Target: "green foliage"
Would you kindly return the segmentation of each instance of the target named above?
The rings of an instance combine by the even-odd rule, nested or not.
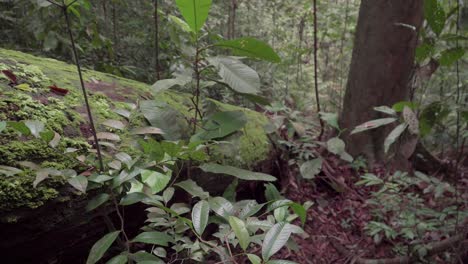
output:
[[[176,0],[176,4],[185,20],[195,34],[199,34],[198,33],[204,25],[206,20],[208,17],[209,12],[212,2],[211,0]]]
[[[103,257],[105,253],[117,238],[120,232],[121,231],[116,231],[106,235],[96,242],[93,246],[87,259],[86,264],[94,264],[96,263]]]

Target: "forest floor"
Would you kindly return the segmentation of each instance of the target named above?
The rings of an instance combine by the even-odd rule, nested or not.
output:
[[[385,240],[377,245],[365,229],[366,225],[373,219],[372,210],[367,201],[370,197],[375,188],[365,187],[354,185],[359,179],[358,173],[347,165],[338,165],[339,161],[332,157],[328,164],[335,164],[332,174],[322,175],[314,182],[303,182],[294,186],[288,186],[287,198],[299,202],[314,201],[314,205],[308,212],[308,219],[304,229],[307,234],[306,237],[296,237],[299,248],[296,252],[284,249],[280,253],[282,259],[288,259],[303,264],[336,263],[381,263],[379,262],[366,262],[367,259],[380,259],[384,258],[391,259],[397,257],[393,250],[396,243],[405,242],[400,239],[392,240]],[[461,199],[467,199],[468,193],[468,168],[464,167],[458,172],[461,177],[458,188],[461,194]],[[339,193],[329,184],[330,176],[343,182],[347,189]],[[434,255],[431,263],[447,263],[440,256]],[[429,194],[424,197],[426,204],[433,204],[433,200]],[[384,173],[381,168],[373,173],[381,177]],[[463,255],[468,253],[468,247],[459,251]],[[468,209],[466,204],[459,209],[464,212]],[[441,241],[448,237],[439,237]],[[460,259],[460,263],[467,263]],[[467,227],[461,224],[462,229]],[[426,234],[430,237],[435,234]],[[449,196],[454,194],[443,194]]]

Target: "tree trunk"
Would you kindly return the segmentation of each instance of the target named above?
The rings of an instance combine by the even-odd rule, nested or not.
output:
[[[353,135],[348,135],[355,127],[365,122],[381,117],[372,107],[385,105],[390,106],[397,102],[407,100],[409,95],[409,89],[408,82],[411,75],[418,38],[418,31],[423,21],[423,0],[363,0],[361,4],[350,71],[344,99],[343,110],[340,116],[340,127],[347,129],[343,137],[346,143],[348,152],[354,156],[364,155],[368,160],[370,165],[383,162],[385,157],[383,147],[384,140],[391,128],[387,127]]]

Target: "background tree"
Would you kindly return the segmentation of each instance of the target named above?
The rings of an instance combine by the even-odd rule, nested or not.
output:
[[[384,141],[389,132],[389,128],[383,128],[353,135],[348,134],[353,128],[367,121],[378,118],[377,113],[373,111],[373,107],[385,105],[390,106],[398,102],[407,100],[409,96],[409,88],[408,84],[410,79],[418,40],[418,33],[423,21],[423,0],[408,1],[404,0],[389,1],[385,0],[364,0],[361,4],[352,58],[344,100],[343,109],[340,118],[340,126],[347,129],[344,137],[348,151],[352,156],[365,155],[371,164],[384,161]]]

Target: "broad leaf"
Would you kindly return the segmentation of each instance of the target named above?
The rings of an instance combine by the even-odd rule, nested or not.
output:
[[[401,124],[394,129],[392,131],[386,138],[384,144],[385,153],[388,153],[390,147],[401,135],[406,129],[408,126],[408,124],[404,123],[402,124]]]
[[[210,8],[213,0],[176,0],[176,4],[179,10],[187,23],[190,27],[193,32],[197,34],[204,25],[209,13]]]
[[[397,116],[397,114],[395,110],[387,106],[382,106],[378,107],[374,107],[374,110],[380,112],[390,115],[395,116]]]
[[[222,197],[213,197],[215,198],[210,198],[208,201],[210,205],[210,209],[218,215],[226,219],[233,214],[233,210],[234,208],[232,204],[228,201]]]
[[[29,128],[29,130],[34,137],[36,138],[40,138],[40,133],[43,132],[45,127],[43,122],[33,120],[35,121],[28,120],[23,123]]]
[[[262,256],[265,261],[269,260],[269,258],[279,251],[287,242],[293,231],[293,228],[291,228],[291,225],[285,222],[281,222],[274,225],[267,233],[263,242],[262,249]]]
[[[200,200],[193,208],[192,213],[192,218],[193,226],[196,232],[201,236],[203,233],[208,223],[209,213],[210,207],[208,202],[204,200]]]
[[[130,193],[122,198],[119,205],[126,206],[141,202],[147,198],[149,197],[145,194],[140,192],[133,192],[135,193]]]
[[[128,258],[126,254],[121,254],[119,255],[118,255],[114,257],[105,264],[126,264],[128,260]]]
[[[96,196],[91,200],[88,203],[86,207],[86,211],[91,211],[95,209],[109,200],[110,196],[110,195],[106,193],[103,193]]]
[[[7,125],[8,124],[4,121],[0,121],[0,134],[4,129],[5,131],[5,129]]]
[[[321,172],[323,159],[321,158],[316,158],[316,159],[309,161],[305,162],[300,166],[300,170],[301,174],[304,179],[314,179],[316,175],[320,173]]]
[[[177,186],[183,189],[194,197],[200,197],[201,199],[205,199],[209,197],[209,193],[204,191],[201,187],[197,185],[197,183],[190,179],[176,184],[174,185]]]
[[[244,222],[240,219],[236,217],[230,215],[229,219],[229,223],[235,234],[238,240],[241,247],[244,251],[246,250],[250,242],[250,237],[248,231]]]
[[[440,35],[440,34],[444,28],[446,21],[446,15],[443,7],[441,3],[437,0],[424,0],[424,11],[425,17],[428,23],[434,32],[438,35]]]
[[[243,111],[228,111],[226,112],[220,112],[216,113],[204,122],[203,126],[202,131],[192,137],[191,142],[204,141],[213,139],[217,139],[225,137],[243,128],[247,123],[247,118]]]
[[[192,80],[188,79],[185,79],[179,78],[177,79],[165,79],[157,81],[151,88],[153,93],[153,94],[157,95],[156,94],[169,89],[175,86],[183,86],[190,82]]]
[[[148,185],[151,189],[152,194],[155,194],[160,192],[166,187],[169,182],[171,178],[171,173],[164,174],[156,171],[144,170],[142,170],[141,174],[143,182]]]
[[[95,243],[91,249],[91,250],[87,259],[86,264],[94,264],[98,262],[104,255],[105,253],[113,243],[119,235],[120,231],[116,231],[106,235]]]
[[[123,130],[125,128],[125,124],[122,122],[118,120],[107,120],[102,123],[102,124],[108,127],[120,130]]]
[[[81,175],[68,179],[68,183],[74,187],[74,188],[83,193],[86,193],[87,186],[88,184],[88,179],[84,176]]]
[[[455,62],[463,57],[465,53],[465,49],[458,47],[459,48],[454,48],[443,51],[439,60],[441,66],[450,66],[454,64]]]
[[[369,121],[358,126],[351,132],[351,135],[380,127],[394,122],[398,119],[396,118],[381,118],[383,119],[378,119],[370,121]]]
[[[221,165],[213,163],[207,163],[200,166],[200,170],[201,169],[206,172],[220,174],[225,174],[233,176],[243,180],[256,181],[276,181],[275,177],[267,174],[255,172],[234,167],[225,165]]]
[[[250,260],[251,264],[261,264],[262,262],[261,258],[255,255],[251,254],[247,254],[248,259]]]
[[[152,231],[154,232],[144,232],[140,234],[131,241],[133,243],[139,242],[142,243],[155,245],[164,246],[168,246],[168,242],[173,242],[173,238],[167,234],[162,232]]]
[[[354,160],[353,159],[345,150],[345,142],[339,138],[337,137],[333,138],[331,138],[331,139],[327,141],[327,147],[328,151],[336,155],[339,155],[341,159],[345,160],[346,161],[351,162]]]
[[[338,122],[338,114],[334,113],[330,113],[320,112],[320,118],[324,121],[329,125],[334,128],[338,130],[340,130],[340,128]]]
[[[207,58],[209,62],[218,69],[218,73],[224,83],[228,85],[237,92],[247,94],[255,94],[259,93],[260,89],[260,79],[257,72],[251,68],[240,61],[236,59],[228,57],[216,57],[212,58]]]
[[[133,129],[131,133],[137,135],[155,134],[164,134],[164,133],[161,129],[154,127],[143,127],[139,128]]]
[[[241,38],[238,39],[221,41],[215,44],[215,46],[223,47],[231,49],[235,51],[236,55],[242,56],[246,56],[252,58],[260,59],[277,63],[281,62],[281,60],[277,53],[266,43],[257,39],[249,37]]]
[[[51,5],[52,5],[52,3],[46,0],[37,0],[37,2],[38,6],[43,7],[47,7]]]
[[[266,263],[267,264],[297,264],[296,262],[285,260],[271,260]]]

